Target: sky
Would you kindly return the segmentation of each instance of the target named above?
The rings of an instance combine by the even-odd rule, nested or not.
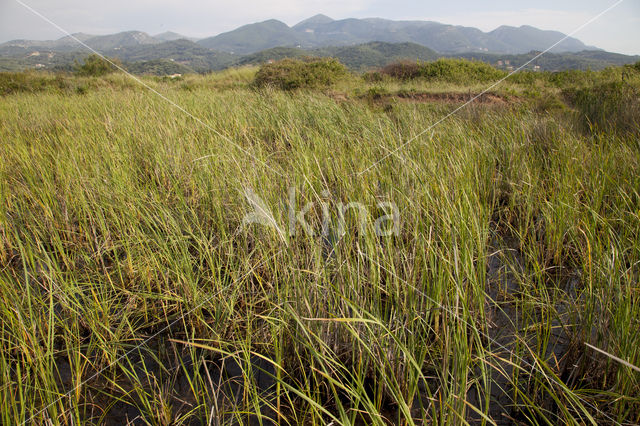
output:
[[[323,13],[335,19],[377,17],[392,19],[430,20],[449,24],[471,26],[490,31],[501,25],[530,25],[547,30],[558,30],[567,35],[618,1],[616,0],[538,0],[534,1],[506,0],[483,1],[479,0],[237,0],[99,0],[0,0],[0,42],[16,39],[56,39],[66,35],[19,3],[24,3],[70,33],[108,34],[122,31],[139,30],[154,34],[171,31],[194,37],[206,37],[229,31],[242,25],[269,19],[278,19],[291,25],[318,13]],[[629,54],[640,54],[640,0],[624,0],[618,6],[574,35],[585,43],[614,52]]]

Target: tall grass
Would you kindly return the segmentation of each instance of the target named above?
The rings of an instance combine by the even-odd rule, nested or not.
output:
[[[594,131],[615,131],[625,133],[640,134],[640,93],[637,88],[623,81],[599,84],[594,87],[565,90],[565,95],[579,112],[585,128]]]
[[[507,418],[526,423],[640,423],[638,372],[584,346],[585,341],[634,365],[640,365],[638,282],[640,258],[640,158],[635,138],[608,132],[584,135],[563,115],[541,114],[525,105],[479,108],[456,115],[366,173],[358,174],[445,114],[452,106],[402,102],[383,110],[351,98],[340,102],[318,91],[252,90],[244,73],[235,85],[233,76],[190,77],[179,83],[148,80],[211,128],[205,128],[158,98],[112,75],[83,94],[49,92],[6,96],[0,106],[0,363],[1,423],[95,424],[134,421],[163,425],[188,423],[387,424],[502,422]],[[311,236],[298,224],[295,235],[242,220],[252,209],[244,194],[248,187],[262,200],[282,229],[288,229],[288,192],[293,188],[297,209],[315,203],[306,220],[316,232]],[[361,229],[356,210],[346,216],[346,233],[328,242],[322,234],[322,204],[336,222],[339,203],[360,202],[370,213]],[[378,237],[374,231],[381,201],[394,202],[400,214],[400,233]]]

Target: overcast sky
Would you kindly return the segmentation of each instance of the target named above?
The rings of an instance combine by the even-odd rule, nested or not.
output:
[[[273,18],[281,20],[290,25],[318,13],[323,13],[335,19],[374,17],[393,19],[417,19],[432,20],[450,24],[473,26],[487,32],[501,25],[530,25],[540,28],[569,33],[616,2],[616,0],[538,0],[534,1],[506,0],[483,1],[473,0],[239,0],[232,1],[179,0],[20,0],[68,31],[95,34],[106,34],[134,29],[154,34],[171,30],[188,36],[205,37],[231,30],[241,25]],[[585,43],[616,52],[640,55],[640,0],[624,0],[620,5],[574,36]],[[26,9],[16,0],[0,0],[0,42],[15,39],[56,39],[65,35]]]

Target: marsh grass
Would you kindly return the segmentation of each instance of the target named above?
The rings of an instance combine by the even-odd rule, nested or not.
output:
[[[640,135],[640,93],[636,87],[623,81],[600,84],[593,87],[577,89],[567,89],[563,93],[579,112],[583,127],[591,131],[599,131],[603,130]]]
[[[321,90],[288,92],[250,87],[255,68],[205,76],[186,76],[183,81],[144,80],[209,125],[207,129],[119,75],[83,80],[90,87],[83,95],[55,90],[4,96],[0,105],[0,329],[1,423],[116,424],[136,421],[148,424],[328,424],[463,424],[468,421],[583,424],[640,422],[638,372],[584,346],[585,341],[638,367],[640,360],[638,285],[640,256],[640,158],[636,138],[604,129],[585,136],[568,115],[539,111],[527,101],[495,107],[476,106],[453,117],[365,174],[357,174],[455,107],[449,104],[397,103],[385,111],[354,96],[369,86],[356,78],[332,87],[346,94],[344,102]],[[348,203],[357,200],[373,212],[380,201],[393,201],[401,213],[400,233],[382,238],[374,233],[374,214],[360,227],[356,216],[347,217],[347,230],[326,256],[319,207],[306,217],[316,234],[283,235],[261,224],[243,225],[243,218],[250,209],[243,191],[252,187],[282,225],[287,223],[288,190],[295,187],[297,206]],[[532,85],[511,83],[508,89],[521,94]],[[418,91],[437,90],[432,84],[413,82]],[[392,93],[398,82],[375,82]],[[489,272],[496,262],[506,281]]]

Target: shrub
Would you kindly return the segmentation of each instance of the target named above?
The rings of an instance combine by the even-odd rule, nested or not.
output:
[[[422,76],[422,69],[420,64],[416,62],[398,62],[387,65],[380,72],[381,74],[390,76],[390,77],[403,80],[415,79]]]
[[[285,59],[272,63],[263,65],[257,73],[253,84],[258,87],[272,86],[285,90],[290,90],[302,88],[311,88],[326,87],[331,85],[347,75],[347,68],[337,60],[332,58],[306,58],[302,60]]]
[[[477,82],[483,82],[492,81],[503,77],[507,74],[485,63],[460,59],[440,59],[433,62],[399,62],[388,65],[381,70],[381,73],[391,77],[404,80],[422,78],[429,80],[443,81],[456,83]]]
[[[441,59],[434,62],[426,63],[422,64],[422,75],[429,80],[439,80],[457,83],[474,82],[484,82],[496,80],[506,75],[506,73],[495,68],[485,63],[481,62],[458,59]]]
[[[383,87],[378,86],[374,86],[374,87],[369,88],[366,94],[367,99],[371,101],[379,100],[389,95],[389,92]]]
[[[374,83],[381,82],[385,79],[381,72],[377,71],[369,71],[371,72],[367,72],[362,75],[363,80],[366,82]]]
[[[118,68],[114,64],[119,64],[118,59],[105,59],[95,54],[93,54],[86,58],[83,65],[76,64],[76,74],[82,76],[94,76],[94,77],[106,75],[115,72]]]
[[[567,89],[563,93],[569,103],[575,107],[580,114],[582,123],[592,130],[615,131],[625,133],[640,133],[640,100],[636,89],[628,84],[621,82],[611,82],[587,88],[577,89]]]

